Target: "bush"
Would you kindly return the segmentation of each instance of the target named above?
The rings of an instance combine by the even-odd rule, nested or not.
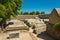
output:
[[[59,22],[55,24],[54,27],[55,30],[60,31],[60,22]]]

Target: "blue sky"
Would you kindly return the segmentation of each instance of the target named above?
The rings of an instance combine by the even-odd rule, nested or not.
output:
[[[51,12],[53,8],[60,8],[60,0],[23,0],[22,7],[23,8],[19,11],[24,11],[22,12],[28,11],[26,12],[35,11],[45,11],[46,13],[50,13]]]

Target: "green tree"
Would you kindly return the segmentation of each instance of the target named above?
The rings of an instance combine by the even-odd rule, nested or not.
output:
[[[39,15],[41,13],[38,11],[36,11],[36,15]]]
[[[21,8],[22,0],[0,0],[0,26],[3,28],[7,27],[6,26],[6,20],[10,19],[11,16],[16,17],[18,14],[18,10],[22,9]]]
[[[29,15],[29,13],[28,12],[24,12],[23,15]]]
[[[45,12],[41,12],[41,14],[45,14]]]
[[[36,15],[36,13],[37,12],[34,11],[30,12],[30,15]]]

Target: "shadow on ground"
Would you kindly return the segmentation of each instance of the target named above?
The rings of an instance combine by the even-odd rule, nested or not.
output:
[[[48,35],[47,34],[46,32],[43,32],[39,34],[36,36],[45,40],[55,40],[55,39]]]

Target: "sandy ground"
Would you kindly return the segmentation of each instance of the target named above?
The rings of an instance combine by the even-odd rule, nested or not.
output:
[[[29,31],[13,31],[4,33],[0,33],[0,40],[54,40],[54,39],[44,33],[41,33],[38,38],[37,35],[31,32],[33,32],[33,29],[29,28]],[[19,33],[19,38],[15,38],[7,39],[8,35],[12,33]]]
[[[33,35],[28,32],[24,32],[16,31],[11,31],[13,32],[1,33],[0,34],[0,40],[35,40],[33,39],[37,40],[33,37]],[[17,38],[13,38],[7,39],[7,38],[9,34],[16,32],[14,33],[19,32],[19,37]]]
[[[36,36],[34,37],[38,40],[55,40],[53,38],[44,33],[44,32],[39,35],[39,37],[37,37],[37,34],[32,33],[33,31],[33,29],[29,28],[29,32],[34,36]]]
[[[19,31],[21,30],[15,31],[9,31],[4,33],[0,33],[0,40],[55,40],[46,34],[45,33],[45,32],[40,33],[37,38],[37,34],[35,34],[33,33],[33,29],[31,28],[29,28],[29,31]],[[10,36],[8,35],[12,33],[19,33],[19,37],[17,38],[12,38],[8,39],[6,38]],[[41,29],[40,31],[42,31]],[[44,30],[44,29],[43,28],[43,30]]]

